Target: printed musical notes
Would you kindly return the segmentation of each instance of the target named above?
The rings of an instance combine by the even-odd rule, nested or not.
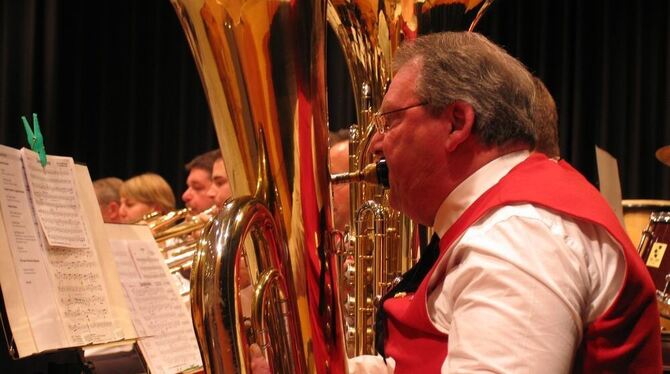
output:
[[[19,150],[0,145],[0,229],[6,232],[5,245],[0,246],[0,256],[11,261],[0,261],[0,271],[5,301],[10,293],[15,304],[6,303],[14,319],[20,321],[20,336],[16,341],[20,357],[49,350],[115,341],[124,338],[124,331],[119,327],[118,306],[111,304],[106,277],[109,273],[104,273],[97,250],[93,243],[100,243],[100,238],[92,235],[95,222],[90,219],[99,216],[90,179],[86,172],[87,186],[83,181],[80,167],[75,168],[73,159],[49,155],[48,164],[43,168],[34,152],[25,149]],[[80,202],[80,195],[88,197]],[[12,324],[12,332],[16,335]]]
[[[48,250],[47,255],[51,268],[60,310],[66,327],[66,332],[75,344],[80,345],[89,344],[93,342],[117,340],[121,338],[115,328],[103,279],[95,251],[90,248],[74,248],[52,247]]]
[[[130,306],[133,322],[139,335],[144,337],[138,342],[152,373],[171,373],[180,372],[188,368],[202,366],[201,360],[190,316],[183,303],[155,242],[135,240],[113,240],[111,244],[115,260],[119,269],[126,269],[120,274],[123,287]]]
[[[44,168],[40,163],[38,155],[34,152],[24,148],[21,152],[31,196],[36,213],[49,245],[62,247],[79,248],[89,247],[90,243],[84,224],[84,218],[75,186],[74,169],[74,163],[72,159],[67,157],[49,156],[49,161]]]
[[[39,349],[47,350],[57,348],[67,344],[67,337],[63,334],[61,329],[52,327],[60,324],[56,301],[51,290],[51,283],[47,267],[48,263],[44,255],[44,249],[38,224],[34,216],[19,150],[0,145],[0,207],[4,224],[0,229],[6,231],[9,243],[7,256],[13,258],[13,264],[18,280],[19,290],[3,288],[3,293],[16,292],[20,290],[20,294],[28,296],[23,298],[28,321],[33,328],[32,338]]]

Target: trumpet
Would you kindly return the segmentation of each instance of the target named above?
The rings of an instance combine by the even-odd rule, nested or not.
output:
[[[185,214],[181,214],[181,223],[178,218],[171,221],[172,225],[165,224],[160,227],[157,227],[152,231],[157,242],[161,243],[174,238],[181,237],[183,238],[188,235],[193,235],[198,236],[207,223],[215,216],[218,211],[218,207],[214,205],[199,214],[194,214],[185,208],[177,212],[186,211]]]
[[[183,272],[187,279],[197,247],[197,243],[205,227],[216,215],[219,209],[215,204],[199,214],[195,214],[187,208],[174,210],[164,214],[155,211],[148,214],[135,223],[145,224],[149,227],[159,248],[165,259],[166,264],[172,273]]]

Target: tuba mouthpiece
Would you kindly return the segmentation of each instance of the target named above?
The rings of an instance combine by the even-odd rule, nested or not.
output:
[[[387,163],[385,159],[382,159],[377,162],[366,165],[362,170],[331,175],[331,183],[336,184],[340,184],[358,182],[364,182],[381,185],[385,188],[389,188],[388,169]]]

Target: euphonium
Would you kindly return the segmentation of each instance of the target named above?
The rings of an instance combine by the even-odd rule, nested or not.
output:
[[[394,52],[402,41],[412,39],[421,34],[442,30],[447,26],[452,30],[460,25],[437,23],[445,20],[444,15],[448,12],[452,15],[463,14],[479,5],[483,0],[401,0],[391,1],[357,0],[329,0],[327,16],[329,23],[336,33],[345,55],[351,79],[357,112],[357,124],[351,126],[349,146],[350,173],[332,176],[333,183],[354,182],[350,186],[350,227],[344,241],[349,244],[340,264],[345,275],[341,280],[341,292],[345,313],[346,346],[348,355],[375,354],[373,329],[376,303],[398,277],[413,265],[419,241],[416,228],[407,217],[389,207],[387,193],[378,186],[380,173],[377,165],[371,164],[374,158],[369,149],[375,129],[370,123],[373,113],[380,105],[392,76],[392,61]],[[470,25],[471,31],[492,0],[486,0]]]
[[[325,0],[260,1],[252,0],[171,0],[189,41],[205,89],[234,197],[228,202],[201,239],[191,275],[191,298],[193,321],[207,372],[247,372],[249,368],[249,344],[260,344],[273,371],[286,373],[315,372],[345,372],[341,322],[336,283],[338,266],[330,263],[332,221],[327,164],[327,137],[324,71]]]

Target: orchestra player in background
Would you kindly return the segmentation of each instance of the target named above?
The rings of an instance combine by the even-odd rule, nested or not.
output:
[[[94,189],[98,202],[104,223],[121,223],[120,210],[121,205],[120,196],[120,189],[123,182],[120,178],[112,177],[108,177],[104,178],[98,179],[93,182]]]
[[[156,212],[164,214],[175,209],[176,199],[173,191],[169,184],[160,175],[153,173],[145,173],[132,177],[122,183],[120,190],[120,195],[121,205],[119,212],[122,222],[127,223],[136,223],[149,213]]]
[[[218,150],[214,161],[211,174],[212,182],[207,192],[207,196],[212,200],[217,207],[222,207],[227,200],[232,196],[232,192],[228,175],[221,153]]]
[[[212,170],[214,162],[220,155],[220,151],[217,149],[199,155],[192,159],[185,167],[188,172],[187,181],[187,189],[182,195],[182,199],[191,214],[195,215],[200,213],[211,207],[214,203],[213,199],[208,194],[212,181]]]

